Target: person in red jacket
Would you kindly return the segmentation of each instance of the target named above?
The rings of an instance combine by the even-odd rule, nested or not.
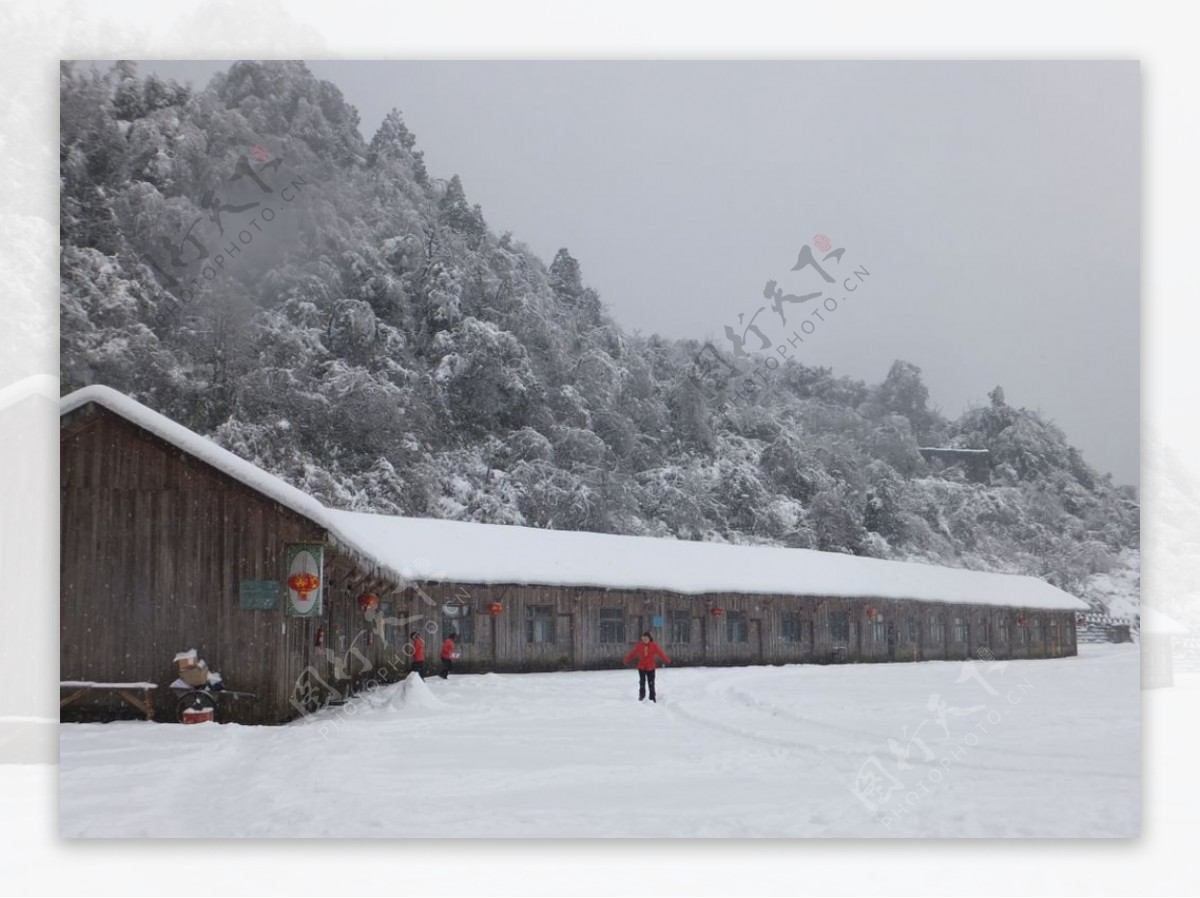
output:
[[[426,656],[425,642],[418,632],[415,631],[410,634],[410,643],[412,648],[412,652],[410,672],[415,672],[423,679],[425,674]]]
[[[451,671],[453,664],[453,660],[458,656],[455,643],[456,637],[456,633],[450,633],[443,642],[440,655],[441,665],[441,669],[438,675],[443,679],[447,679]]]
[[[625,657],[623,663],[627,664],[636,658],[638,662],[639,684],[639,701],[643,701],[646,697],[648,683],[649,689],[649,697],[652,702],[656,702],[655,684],[656,666],[655,658],[660,658],[664,664],[670,664],[670,659],[654,641],[651,633],[647,631]]]

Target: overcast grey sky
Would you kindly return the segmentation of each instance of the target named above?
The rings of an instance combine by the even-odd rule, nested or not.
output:
[[[314,73],[337,84],[359,111],[368,140],[390,107],[401,108],[435,178],[457,173],[495,231],[510,230],[548,260],[561,245],[569,248],[622,327],[674,337],[708,338],[727,348],[722,329],[762,306],[764,281],[775,278],[787,292],[811,292],[824,287],[811,271],[789,274],[799,249],[820,232],[847,251],[841,264],[866,266],[872,277],[807,339],[801,359],[876,383],[898,357],[921,366],[934,404],[953,417],[1003,384],[1009,404],[1038,408],[1059,424],[1092,464],[1123,482],[1137,483],[1139,458],[1140,71],[1137,62],[618,62],[316,62]],[[146,62],[141,68],[201,86],[228,62]],[[787,332],[769,308],[756,320],[776,344]],[[810,314],[796,305],[791,325]]]

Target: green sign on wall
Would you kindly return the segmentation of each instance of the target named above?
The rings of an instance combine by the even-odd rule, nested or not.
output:
[[[280,591],[280,585],[278,581],[241,580],[239,586],[239,606],[241,610],[275,610],[279,607]]]

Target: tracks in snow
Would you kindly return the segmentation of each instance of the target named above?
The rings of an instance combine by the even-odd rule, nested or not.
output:
[[[809,741],[719,720],[697,713],[694,709],[695,700],[675,698],[666,706],[669,712],[700,726],[760,745],[768,745],[817,759],[829,772],[844,781],[859,769],[839,770],[830,758],[853,758],[852,762],[862,763],[873,757],[891,763],[895,758],[887,748],[888,735],[834,724],[801,715],[739,689],[738,685],[765,679],[762,675],[751,674],[731,679],[719,679],[704,685],[704,695],[751,711],[757,721],[768,719],[777,722],[781,719],[804,726],[859,740],[859,744],[844,744],[821,747]],[[1079,767],[1049,768],[1039,763],[1036,767],[1007,766],[993,763],[971,764],[976,770],[1084,777],[1094,776],[1119,780],[1138,779],[1135,775]],[[1007,748],[989,747],[981,741],[969,747],[970,753],[1035,760],[1050,758],[1077,759],[1075,755],[1017,751]],[[939,745],[934,745],[935,758],[928,761],[918,757],[908,759],[914,767],[938,767],[940,763],[936,756]]]

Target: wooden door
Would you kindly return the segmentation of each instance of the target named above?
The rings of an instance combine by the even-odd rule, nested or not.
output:
[[[556,641],[563,651],[566,665],[572,668],[576,666],[578,656],[576,646],[576,639],[577,629],[575,625],[575,613],[566,612],[557,614]]]
[[[851,624],[849,613],[839,611],[829,613],[829,651],[831,659],[837,661],[845,661],[850,654]]]
[[[750,629],[749,636],[751,643],[751,651],[757,663],[762,664],[765,658],[765,649],[763,635],[763,620],[755,618],[750,620]]]

